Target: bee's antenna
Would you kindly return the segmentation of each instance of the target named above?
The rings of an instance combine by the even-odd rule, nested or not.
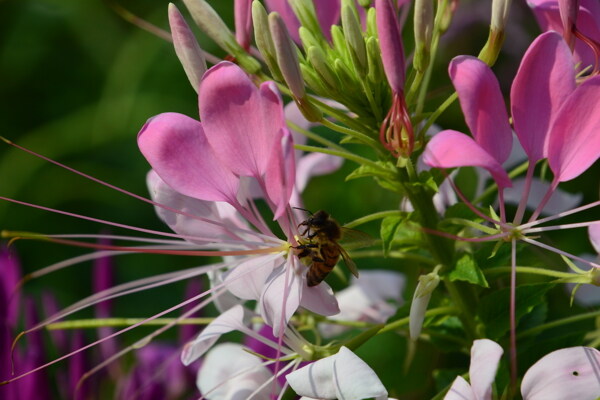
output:
[[[311,215],[313,215],[313,212],[309,210],[303,208],[297,207],[292,207],[292,208],[300,210],[307,212]]]

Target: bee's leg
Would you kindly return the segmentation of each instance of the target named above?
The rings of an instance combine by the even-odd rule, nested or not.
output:
[[[297,255],[299,258],[303,258],[309,256],[315,251],[311,250],[318,247],[319,246],[313,243],[308,243],[306,244],[302,244],[295,247],[293,248],[303,250]]]

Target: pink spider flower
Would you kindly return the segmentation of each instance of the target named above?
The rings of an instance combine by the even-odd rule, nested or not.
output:
[[[247,249],[248,257],[234,260],[235,265],[223,282],[227,289],[242,299],[259,300],[263,316],[269,325],[273,326],[275,335],[300,305],[325,316],[339,312],[330,287],[325,284],[312,288],[308,287],[304,276],[306,269],[297,256],[298,223],[289,203],[295,183],[295,163],[292,137],[285,125],[280,95],[272,82],[267,82],[257,88],[246,74],[234,64],[223,62],[207,72],[202,80],[199,96],[201,123],[181,114],[168,113],[159,115],[149,120],[139,133],[138,142],[141,150],[164,185],[163,190],[173,189],[164,199],[180,205],[185,201],[189,210],[198,212],[215,202],[226,202],[259,231],[255,233],[239,226],[228,226],[223,234]],[[286,236],[286,241],[276,237],[257,211],[253,201],[244,190],[244,185],[251,181],[257,182],[281,229]],[[220,220],[219,212],[211,217]],[[254,236],[251,241],[238,240]],[[194,234],[206,234],[201,229]]]
[[[166,113],[150,119],[138,134],[138,146],[153,168],[148,177],[152,201],[111,185],[9,142],[14,146],[94,181],[155,206],[161,217],[176,233],[158,232],[52,209],[3,197],[7,201],[105,224],[168,237],[170,240],[110,235],[46,235],[50,241],[100,250],[51,265],[36,272],[32,277],[38,277],[67,266],[105,256],[138,252],[194,256],[224,256],[222,262],[120,284],[89,296],[48,318],[24,332],[30,334],[75,312],[107,300],[220,270],[227,270],[223,282],[145,320],[120,330],[50,362],[36,367],[4,383],[20,380],[39,370],[141,325],[145,322],[192,304],[178,319],[188,318],[211,302],[217,303],[226,293],[235,295],[235,301],[257,300],[263,318],[273,328],[274,336],[279,336],[293,313],[300,307],[325,316],[334,315],[340,311],[330,286],[324,282],[314,287],[307,287],[306,279],[307,266],[298,258],[299,220],[290,203],[292,196],[298,201],[295,154],[292,136],[285,124],[281,97],[274,84],[268,81],[257,87],[243,70],[230,62],[222,62],[207,72],[200,84],[199,95],[201,122],[180,114]],[[284,239],[275,235],[260,213],[251,193],[251,187],[259,188],[260,196],[271,210]],[[73,239],[90,237],[143,242],[143,246],[125,246],[82,242]],[[129,346],[97,365],[92,371],[96,371],[134,348]],[[175,324],[171,323],[145,337],[149,341]],[[338,165],[325,162],[322,169],[327,170]]]
[[[473,57],[459,56],[452,60],[449,69],[451,79],[456,89],[465,118],[473,137],[453,130],[442,131],[430,140],[423,155],[424,162],[434,168],[451,168],[467,166],[484,168],[489,172],[498,186],[500,220],[490,218],[471,206],[482,218],[499,226],[499,234],[473,241],[494,240],[500,238],[512,242],[511,306],[511,353],[513,382],[516,378],[516,341],[514,313],[514,295],[516,276],[516,240],[521,240],[575,259],[579,258],[525,236],[530,233],[550,230],[572,228],[595,224],[599,221],[549,227],[535,227],[540,224],[585,209],[596,206],[598,202],[542,219],[537,218],[560,183],[576,178],[591,166],[600,156],[600,114],[597,109],[600,102],[600,77],[591,77],[578,86],[575,77],[575,64],[568,46],[557,32],[546,32],[538,37],[531,45],[524,56],[511,89],[511,111],[514,130],[529,160],[524,190],[513,223],[506,223],[503,193],[512,183],[502,165],[508,158],[512,143],[512,131],[498,82],[488,65]],[[546,158],[554,175],[549,189],[526,224],[522,223],[536,163]]]
[[[600,3],[596,0],[528,0],[528,4],[532,9],[542,29],[546,31],[552,30],[562,33],[574,54],[575,61],[582,70],[592,65],[594,74],[598,73],[600,58]]]

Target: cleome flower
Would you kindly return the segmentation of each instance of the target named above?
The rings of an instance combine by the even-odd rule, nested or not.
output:
[[[200,86],[199,95],[201,123],[181,114],[167,113],[151,118],[138,134],[138,146],[153,168],[149,181],[155,200],[169,206],[159,211],[162,218],[177,232],[190,238],[192,242],[213,246],[225,251],[222,255],[238,255],[224,264],[228,272],[221,285],[239,298],[258,301],[262,316],[273,329],[276,336],[299,306],[322,315],[333,315],[339,311],[335,298],[327,283],[311,288],[307,286],[305,277],[307,269],[298,257],[300,251],[295,247],[304,242],[297,228],[299,223],[290,204],[295,182],[295,163],[292,137],[285,125],[281,98],[273,83],[264,83],[258,88],[240,68],[231,63],[223,62],[210,69],[205,75]],[[252,186],[259,187],[260,194],[271,210],[286,240],[279,239],[260,215],[248,188]],[[184,210],[178,216],[170,210]]]
[[[521,386],[521,393],[524,400],[560,400],[565,399],[594,400],[600,392],[600,352],[594,348],[580,346],[556,350],[543,357],[526,371]],[[473,342],[471,350],[471,362],[469,370],[470,384],[461,376],[457,377],[444,398],[446,400],[492,400],[492,388],[503,350],[497,343],[488,339],[481,339]]]

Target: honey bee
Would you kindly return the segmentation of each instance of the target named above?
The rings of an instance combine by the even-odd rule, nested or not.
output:
[[[320,210],[298,225],[298,228],[305,227],[304,231],[299,233],[309,241],[302,243],[295,248],[302,250],[298,255],[299,258],[310,257],[311,262],[307,274],[307,285],[310,287],[315,286],[322,282],[325,278],[333,269],[339,260],[341,255],[346,265],[354,276],[358,278],[359,274],[358,270],[355,264],[344,249],[338,242],[342,237],[349,233],[353,236],[362,236],[363,244],[372,241],[371,237],[364,233],[343,227],[325,211]]]

